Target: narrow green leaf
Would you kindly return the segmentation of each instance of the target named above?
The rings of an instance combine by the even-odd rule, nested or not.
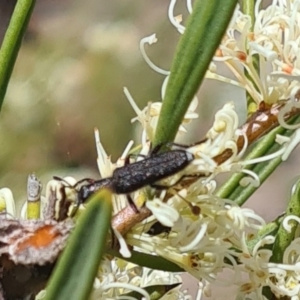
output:
[[[253,30],[255,21],[255,4],[256,0],[240,0],[241,11],[245,14],[250,16],[251,22],[251,26],[250,30]]]
[[[79,216],[77,225],[74,231],[71,235],[66,248],[62,254],[56,266],[47,288],[46,300],[64,300],[68,299],[77,300],[85,300],[89,297],[100,262],[101,258],[105,251],[107,234],[110,226],[112,210],[111,201],[111,193],[107,190],[101,190],[92,197],[85,211]]]
[[[252,239],[248,239],[247,242],[247,247],[250,253],[251,253],[258,242],[260,240],[266,236],[269,235],[275,236],[277,233],[279,229],[280,224],[284,218],[285,216],[285,214],[278,216],[275,220],[267,224],[260,229],[257,234]]]
[[[182,283],[175,283],[177,284],[163,285],[156,285],[145,287],[142,288],[147,291],[150,296],[150,299],[153,300],[158,300],[164,296],[167,292],[175,288],[181,284]],[[142,294],[139,293],[135,291],[121,295],[123,297],[132,297],[135,299],[140,300],[144,299]]]
[[[129,262],[131,262],[138,265],[152,269],[165,271],[172,272],[183,272],[186,271],[174,263],[161,257],[135,251],[132,250],[131,253],[132,254],[130,258],[125,258],[117,251],[113,249],[109,249],[108,254],[118,257]]]
[[[13,13],[0,50],[0,111],[1,109],[6,92],[8,84],[19,50],[25,32],[30,18],[35,4],[35,0],[18,0]]]
[[[186,29],[179,42],[173,62],[164,100],[159,119],[156,133],[154,141],[154,146],[174,140],[180,124],[192,100],[200,85],[215,52],[225,32],[235,8],[237,0],[195,0],[193,7],[193,11],[187,22]]]
[[[245,202],[259,187],[257,188],[250,185],[246,187],[242,187],[239,183],[241,179],[247,175],[239,173],[235,174],[220,187],[216,194],[218,196],[222,198],[226,198],[230,199],[234,201],[240,205],[244,204]],[[260,140],[257,143],[250,153],[246,156],[244,160],[248,160],[270,154],[275,152],[281,148],[280,144],[275,143],[276,134],[280,134],[286,136],[291,136],[294,131],[292,130],[287,130],[281,127],[277,127],[264,137]],[[261,185],[267,178],[279,165],[282,161],[280,156],[269,161],[249,166],[245,168],[254,171],[259,177]],[[289,124],[297,124],[300,120],[300,115],[290,120]]]
[[[241,9],[242,13],[243,13],[249,16],[251,20],[251,24],[250,31],[253,31],[254,26],[255,22],[255,4],[256,0],[240,0]],[[257,110],[257,103],[256,103],[248,92],[246,92],[247,105],[247,109],[248,115],[250,115]],[[248,58],[252,60],[254,67],[258,74],[259,74],[259,55],[255,54]],[[256,88],[257,88],[256,84],[252,77],[248,74],[247,70],[244,71],[247,77],[253,84]]]
[[[275,241],[273,245],[273,254],[270,260],[272,262],[283,263],[282,259],[286,249],[295,238],[295,233],[296,229],[299,224],[296,220],[290,220],[288,225],[292,228],[289,233],[283,226],[281,222]],[[300,217],[300,180],[294,185],[294,190],[291,196],[286,212],[286,216],[291,215],[295,216]]]
[[[248,160],[260,157],[266,155],[270,148],[274,143],[277,134],[284,134],[286,130],[282,127],[278,127],[274,129],[268,134],[260,140],[259,140],[251,151],[243,160]],[[228,180],[219,188],[216,195],[222,198],[229,198],[231,194],[233,194],[235,190],[236,189],[240,187],[239,183],[242,178],[245,177],[245,173],[236,173],[231,176],[229,180]],[[245,169],[249,170],[253,170],[255,166],[256,165],[247,165],[249,166],[245,166]]]

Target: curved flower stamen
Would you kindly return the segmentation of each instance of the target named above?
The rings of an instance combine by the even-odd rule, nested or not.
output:
[[[179,217],[179,213],[175,209],[164,203],[160,200],[160,199],[156,198],[154,199],[146,202],[146,206],[152,213],[160,223],[164,225],[169,227],[173,227],[175,222],[177,221]]]
[[[276,137],[276,142],[282,145],[284,145],[282,149],[280,150],[284,150],[282,155],[281,158],[283,161],[287,160],[287,159],[295,148],[300,142],[300,128],[298,128],[293,134],[290,138],[278,135]]]
[[[152,44],[157,42],[156,34],[151,34],[153,35],[141,39],[140,44],[140,50],[143,57],[145,61],[149,66],[152,69],[158,73],[163,75],[168,76],[170,73],[170,71],[165,70],[155,65],[150,59],[146,53],[145,48],[145,44],[147,44],[152,45]]]
[[[169,19],[172,24],[179,32],[179,33],[183,34],[185,30],[185,27],[179,23],[176,17],[174,17],[174,8],[177,1],[178,0],[171,0],[170,3],[168,11],[168,15]]]

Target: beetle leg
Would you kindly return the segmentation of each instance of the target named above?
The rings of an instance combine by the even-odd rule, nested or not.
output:
[[[126,165],[130,164],[130,158],[137,157],[141,157],[145,158],[147,157],[146,155],[138,154],[128,154],[130,155],[126,156],[125,160],[124,165]]]
[[[172,142],[166,143],[166,146],[169,147],[174,146],[180,148],[186,149],[202,143],[206,141],[208,139],[206,138],[205,138],[201,140],[192,144],[183,144]]]
[[[170,188],[177,185],[178,184],[185,178],[193,178],[197,177],[195,178],[201,177],[201,175],[196,176],[192,175],[182,175],[175,183],[168,185],[159,184],[153,183],[155,184],[150,184],[151,187],[154,188],[162,190]]]
[[[94,179],[88,178],[84,178],[84,179],[77,181],[75,185],[72,187],[75,188],[80,184],[84,182],[86,182],[90,184],[94,183],[96,181]]]
[[[188,175],[184,175],[182,176],[174,183],[170,185],[157,184],[155,183],[150,185],[151,187],[162,190],[167,189],[176,185],[180,182],[181,182],[183,178],[188,177],[189,177]]]
[[[163,146],[164,145],[166,145],[162,143],[157,145],[152,149],[151,150],[149,154],[150,158],[152,154],[155,154],[159,152]]]
[[[130,206],[133,210],[135,213],[139,213],[139,211],[131,196],[128,194],[126,194],[127,200]]]

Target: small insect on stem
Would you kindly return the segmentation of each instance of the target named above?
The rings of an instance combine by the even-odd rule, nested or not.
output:
[[[178,184],[182,179],[184,175],[176,182],[171,185],[165,185],[157,184],[157,182],[168,177],[176,174],[184,169],[195,159],[193,154],[183,149],[173,149],[161,153],[157,152],[161,149],[162,145],[159,146],[155,147],[145,159],[130,164],[129,162],[130,156],[128,156],[123,167],[115,168],[111,177],[95,180],[86,178],[79,181],[72,187],[76,190],[79,185],[82,186],[78,189],[77,202],[77,207],[86,201],[89,197],[102,188],[107,188],[116,194],[126,194],[130,205],[137,213],[138,210],[131,197],[130,194],[146,186],[150,186],[157,189],[167,189],[174,185]],[[53,178],[57,180],[61,180],[57,177]],[[182,146],[181,148],[186,148],[186,146]],[[86,181],[86,184],[80,185]]]

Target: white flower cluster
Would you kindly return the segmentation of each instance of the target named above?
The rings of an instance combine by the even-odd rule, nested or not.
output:
[[[243,171],[243,162],[239,161],[245,149],[239,152],[236,143],[240,133],[238,126],[238,118],[233,105],[229,102],[216,115],[214,124],[207,134],[204,142],[186,149],[194,154],[195,160],[182,172],[178,176],[203,173],[202,177],[192,183],[185,184],[185,179],[180,183],[181,187],[180,192],[175,188],[160,192],[159,196],[146,201],[146,205],[153,215],[143,222],[136,225],[127,234],[125,239],[127,244],[133,246],[135,250],[153,255],[157,255],[175,263],[195,277],[208,283],[215,283],[224,284],[224,280],[218,280],[217,275],[225,269],[230,269],[234,271],[233,276],[226,281],[226,285],[240,284],[239,293],[248,294],[254,290],[256,294],[262,291],[262,287],[268,284],[260,278],[259,284],[255,276],[251,276],[250,283],[240,282],[241,273],[249,273],[250,267],[260,269],[266,267],[257,261],[264,250],[259,250],[260,242],[253,253],[248,252],[247,239],[249,234],[255,235],[265,224],[264,220],[252,210],[240,207],[230,200],[220,198],[214,195],[216,184],[213,178],[221,172],[233,170]],[[105,153],[96,130],[96,136],[98,156],[98,164],[101,175],[110,176],[116,167],[122,166],[132,144],[130,143],[116,164],[111,164],[109,156]],[[157,220],[166,227],[173,227],[169,234],[163,233],[157,236],[151,236],[145,233]],[[114,195],[114,214],[118,213],[126,204],[125,197],[118,195]],[[219,165],[212,159],[227,149],[232,149],[232,154],[223,164]],[[144,136],[147,127],[156,126],[151,120],[151,116],[145,116],[147,123],[140,114],[139,120],[144,127]],[[149,145],[147,141],[141,148],[141,153],[145,154],[149,153]],[[133,199],[146,196],[143,189],[134,193]],[[285,149],[275,154],[281,156]],[[195,213],[194,207],[198,207],[198,213]],[[120,242],[122,249],[125,243]],[[244,137],[247,145],[247,136]],[[119,239],[123,238],[118,234]],[[270,237],[273,243],[274,238]],[[255,174],[251,174],[255,179]],[[267,270],[268,275],[271,270]],[[269,159],[274,156],[265,158]]]
[[[274,244],[274,237],[266,236],[250,251],[247,244],[249,234],[254,235],[265,225],[264,220],[251,210],[241,208],[231,201],[214,196],[215,182],[211,179],[221,172],[228,171],[242,171],[252,176],[251,184],[259,185],[259,181],[255,173],[242,169],[245,165],[271,159],[280,155],[284,161],[299,142],[299,129],[289,138],[278,136],[277,142],[284,145],[279,151],[269,156],[249,161],[239,161],[247,148],[247,138],[244,134],[244,149],[238,149],[237,140],[241,133],[237,128],[238,118],[231,103],[226,105],[216,115],[216,119],[204,142],[188,149],[195,157],[193,163],[185,170],[185,174],[204,174],[199,180],[189,185],[182,184],[181,191],[168,191],[172,196],[162,192],[159,197],[145,203],[154,215],[136,226],[127,234],[126,241],[140,251],[158,255],[176,263],[195,277],[210,283],[219,283],[223,285],[237,285],[240,298],[263,299],[262,288],[268,285],[275,295],[292,297],[299,300],[300,294],[298,290],[300,286],[297,263],[299,252],[297,239],[286,249],[284,261],[280,265],[269,262],[272,252],[261,248],[264,244]],[[262,1],[256,1],[256,21],[251,32],[251,19],[237,9],[225,36],[213,61],[225,63],[236,77],[236,81],[229,79],[216,73],[218,66],[212,62],[206,76],[244,88],[258,105],[262,101],[272,104],[282,99],[291,99],[279,115],[280,124],[291,129],[299,128],[299,124],[290,128],[283,119],[284,113],[300,106],[295,96],[300,87],[299,81],[300,15],[300,1],[291,1],[277,0],[264,10],[257,10]],[[127,91],[127,95],[138,116],[135,120],[139,121],[144,129],[142,141],[152,140],[156,127],[161,103],[150,104],[143,112],[138,109]],[[169,234],[163,233],[157,237],[140,233],[148,230],[158,219],[164,226],[173,227]],[[155,43],[157,38],[153,35],[141,41],[141,50],[148,65],[161,74],[168,76],[169,72],[156,67],[145,54],[144,43]],[[185,32],[180,17],[174,17],[173,12],[176,1],[170,3],[169,18],[180,33]],[[233,276],[226,281],[218,282],[217,274],[227,268],[234,270]],[[229,148],[233,154],[220,165],[213,158]],[[259,73],[254,66],[255,54],[259,57]],[[198,215],[193,213],[190,205],[199,207],[201,211]],[[167,76],[161,91],[164,98]],[[190,1],[187,1],[188,11],[192,10]],[[244,69],[251,77],[245,76]],[[249,279],[242,279],[244,274]],[[189,116],[195,117],[191,111]]]
[[[299,0],[275,0],[265,9],[260,9],[263,0],[258,0],[255,4],[255,23],[251,25],[251,20],[249,16],[242,13],[238,7],[237,7],[227,31],[220,46],[213,59],[214,62],[222,62],[230,69],[237,79],[233,80],[217,74],[217,65],[212,63],[206,75],[207,78],[211,78],[226,82],[245,89],[251,96],[256,103],[263,101],[270,103],[276,102],[280,99],[287,99],[299,89],[300,61],[299,57],[300,37],[300,21],[299,10],[300,12]],[[169,17],[171,22],[177,29],[182,34],[185,28],[181,23],[181,19],[174,16],[174,7],[177,0],[172,0],[169,9]],[[259,73],[254,65],[255,61],[255,55],[259,56]],[[187,5],[189,12],[192,10],[188,0]],[[150,66],[153,67],[153,63],[149,63],[150,59],[146,59]],[[150,43],[157,42],[153,37]],[[244,70],[246,69],[249,77],[246,76]]]
[[[142,137],[142,143],[144,144],[148,140],[152,141],[153,140],[162,104],[162,102],[148,103],[148,106],[142,110],[139,109],[134,100],[131,96],[127,88],[124,88],[124,92],[129,102],[137,115],[137,117],[133,118],[131,122],[139,121],[144,129]],[[198,105],[198,100],[196,96],[191,103],[189,107],[181,124],[179,128],[179,132],[183,133],[187,132],[183,125],[184,124],[188,123],[194,119],[198,118],[198,114],[195,111]],[[163,99],[164,94],[163,92],[162,99]],[[164,82],[163,86],[166,84]]]
[[[117,299],[121,296],[126,297],[125,294],[133,291],[140,293],[145,299],[150,299],[148,293],[142,287],[158,285],[173,285],[174,287],[171,291],[165,294],[161,299],[166,300],[176,299],[183,300],[192,300],[192,297],[179,289],[180,287],[181,280],[180,276],[169,272],[158,271],[145,268],[129,263],[119,259],[110,260],[105,258],[102,262],[101,266],[99,270],[99,275],[95,281],[94,286],[94,291],[90,299],[100,300],[103,299]]]

